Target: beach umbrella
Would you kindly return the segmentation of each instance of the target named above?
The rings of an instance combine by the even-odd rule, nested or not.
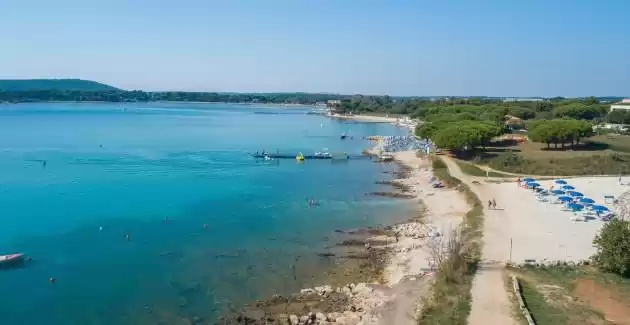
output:
[[[561,190],[559,190],[555,189],[557,190],[552,190],[551,193],[555,195],[565,194],[565,192]]]
[[[609,211],[609,210],[606,206],[600,205],[594,205],[593,204],[592,209],[599,212],[604,211]]]
[[[571,197],[567,196],[560,196],[557,198],[561,201],[565,201],[563,202],[570,201],[573,199]]]
[[[555,179],[554,183],[558,184],[562,184],[564,185],[568,183],[564,180],[560,179],[556,180]]]
[[[595,202],[593,199],[585,197],[582,197],[579,201],[582,203],[591,204]]]
[[[585,196],[581,193],[576,191],[572,191],[568,192],[569,195],[575,197],[581,197]]]
[[[523,178],[522,181],[530,183],[528,182],[534,182],[535,180],[536,179],[529,177],[525,177],[527,178]]]
[[[582,205],[575,203],[571,203],[567,204],[567,207],[573,210],[582,210],[584,207]]]
[[[573,186],[569,185],[565,185],[561,187],[562,189],[567,190],[573,190],[576,188]]]
[[[540,184],[535,182],[528,182],[527,185],[529,187],[540,187]]]

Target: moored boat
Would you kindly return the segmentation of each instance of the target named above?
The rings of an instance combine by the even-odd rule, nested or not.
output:
[[[23,263],[24,261],[24,254],[22,253],[15,253],[17,254],[0,255],[0,268],[4,268],[18,265]]]

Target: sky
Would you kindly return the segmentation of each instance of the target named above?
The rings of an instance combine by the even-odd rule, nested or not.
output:
[[[124,89],[241,92],[319,92],[353,94],[380,94],[416,96],[609,96],[630,96],[630,0],[561,0],[553,1],[531,0],[492,1],[486,0],[452,1],[396,0],[381,1],[363,0],[180,0],[176,1],[144,0],[3,0],[0,4],[0,78],[79,78],[99,81]]]

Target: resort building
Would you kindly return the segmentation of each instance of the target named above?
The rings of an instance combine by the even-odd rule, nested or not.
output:
[[[614,103],[610,106],[610,110],[622,110],[620,109],[626,110],[630,110],[630,98],[625,98],[620,102]]]

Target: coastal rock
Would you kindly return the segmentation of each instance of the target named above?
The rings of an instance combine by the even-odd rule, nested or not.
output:
[[[315,290],[310,288],[308,288],[300,290],[300,293],[306,295],[311,294],[315,294],[316,292]]]
[[[291,325],[299,325],[299,319],[297,315],[292,314],[292,315],[289,316],[289,321]]]
[[[315,318],[319,321],[326,321],[327,319],[326,315],[322,314],[324,313],[319,312],[317,314],[316,312]]]
[[[301,316],[299,320],[299,323],[302,324],[309,324],[310,322],[310,317],[305,315],[306,316]]]
[[[328,285],[324,285],[324,286],[315,287],[314,289],[317,294],[321,296],[325,296],[335,291],[333,289],[332,287]]]

